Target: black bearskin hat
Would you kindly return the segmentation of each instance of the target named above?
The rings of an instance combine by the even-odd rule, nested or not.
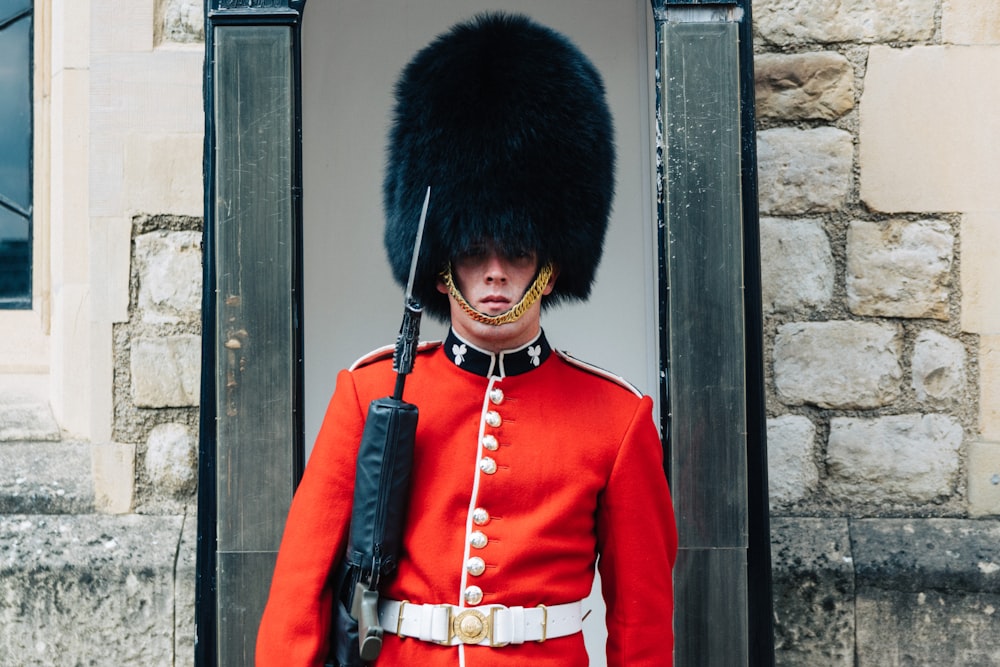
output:
[[[587,299],[600,260],[614,189],[615,154],[612,122],[601,77],[587,57],[564,36],[521,15],[486,13],[451,28],[415,55],[402,72],[395,89],[396,104],[390,133],[383,193],[386,216],[385,243],[395,279],[405,286],[421,208],[428,185],[432,190],[414,293],[430,315],[445,321],[449,314],[448,297],[436,291],[437,276],[453,257],[479,244],[494,243],[504,252],[536,251],[541,262],[552,261],[560,270],[554,292],[544,302],[549,305],[564,299]]]

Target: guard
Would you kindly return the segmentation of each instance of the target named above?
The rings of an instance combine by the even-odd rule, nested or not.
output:
[[[385,243],[395,279],[407,283],[419,212],[428,185],[433,191],[412,291],[428,314],[452,325],[444,343],[422,345],[405,388],[405,399],[419,408],[402,547],[394,577],[380,584],[379,619],[385,635],[376,665],[565,667],[589,664],[580,628],[597,563],[607,609],[607,664],[612,667],[660,667],[672,665],[672,571],[678,542],[651,401],[619,378],[553,350],[540,326],[542,309],[562,301],[587,299],[600,258],[614,189],[614,133],[601,79],[591,62],[565,37],[523,16],[490,13],[455,26],[415,55],[398,80],[384,185]],[[394,384],[391,350],[372,353],[338,375],[336,390],[290,510],[257,643],[257,666],[322,666],[328,659],[335,572],[347,546],[358,447],[369,403]]]

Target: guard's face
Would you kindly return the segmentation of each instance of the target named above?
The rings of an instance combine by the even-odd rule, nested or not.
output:
[[[512,308],[521,298],[533,282],[538,270],[537,254],[530,252],[508,255],[499,253],[495,248],[484,246],[454,258],[452,262],[452,274],[458,288],[469,304],[480,313],[491,316],[501,315]],[[475,321],[458,306],[454,297],[450,297],[452,326],[459,335],[477,346],[490,350],[511,349],[527,343],[537,334],[540,326],[541,300],[537,301],[516,321],[497,326]],[[551,294],[555,281],[554,276],[543,289],[542,295]],[[439,281],[438,290],[448,294],[447,287]]]

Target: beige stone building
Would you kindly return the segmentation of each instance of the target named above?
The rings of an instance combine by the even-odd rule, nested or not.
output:
[[[1000,76],[1000,6],[993,0],[757,0],[753,3],[768,431],[777,665],[983,665],[1000,663],[1000,303],[994,291],[1000,282]],[[204,104],[203,4],[192,0],[40,0],[29,2],[33,32],[32,307],[0,310],[0,664],[191,665],[194,642],[195,522],[201,337]],[[580,8],[605,21],[611,2]]]

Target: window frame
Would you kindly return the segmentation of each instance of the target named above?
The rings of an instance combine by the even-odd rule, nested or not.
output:
[[[36,277],[35,264],[34,183],[36,126],[35,81],[37,55],[35,51],[35,1],[29,0],[28,7],[18,10],[6,17],[0,17],[0,33],[22,20],[26,20],[28,25],[28,59],[27,66],[28,102],[27,117],[28,127],[27,184],[27,210],[0,192],[0,208],[26,219],[27,227],[25,269],[27,273],[24,291],[18,294],[7,296],[0,294],[0,311],[23,310],[30,310],[33,306]]]

